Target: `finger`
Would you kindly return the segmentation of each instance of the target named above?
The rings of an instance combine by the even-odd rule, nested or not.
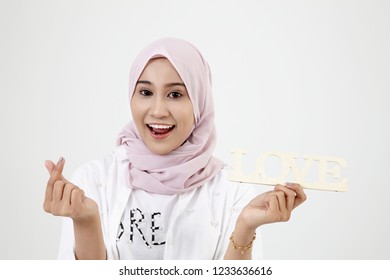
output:
[[[287,198],[286,194],[282,191],[280,190],[276,190],[278,191],[274,191],[274,193],[278,200],[280,212],[281,214],[281,221],[288,221],[290,218],[291,212],[292,211],[287,208]],[[278,185],[278,186],[279,188],[284,186]]]
[[[45,193],[44,208],[47,203],[51,202],[53,193],[53,187],[54,181],[49,178],[46,189]],[[55,167],[55,164],[50,160],[46,160],[45,162],[45,166],[50,176]]]
[[[279,202],[277,197],[274,193],[270,193],[267,197],[268,210],[273,212],[278,211],[276,212],[280,212]]]
[[[287,210],[286,202],[286,198],[284,192],[282,191],[274,191],[274,193],[278,200],[279,206],[279,210],[284,214]]]
[[[280,210],[279,200],[276,194],[277,193],[272,193],[267,196],[267,206],[268,204],[267,212],[267,223],[279,222],[282,218],[282,214]]]
[[[285,197],[289,195],[287,187],[283,186],[284,185],[277,184],[274,189],[274,191],[278,198],[280,203],[280,206],[281,210],[285,210],[287,207]]]
[[[74,189],[78,188],[72,184],[73,183],[67,182],[64,187],[62,198],[62,203],[67,205],[68,207],[71,203],[71,195]]]
[[[45,191],[44,208],[46,208],[48,203],[51,203],[53,196],[53,184],[49,184],[49,183],[48,181],[47,186]]]
[[[77,205],[81,205],[83,203],[84,191],[78,188],[72,190],[71,199],[71,205],[75,206]]]
[[[67,181],[62,175],[62,173],[64,166],[64,159],[61,157],[58,162],[56,166],[52,161],[48,160],[45,161],[45,166],[49,173],[50,173],[50,177],[47,183],[47,185],[45,193],[45,202],[47,201],[51,201],[53,196],[53,187],[56,180],[60,180]]]
[[[83,209],[84,191],[78,188],[76,190],[76,188],[72,190],[71,196],[71,200],[72,216],[77,217],[81,213]]]
[[[52,202],[56,204],[59,204],[61,201],[64,193],[64,189],[66,184],[66,182],[61,180],[56,180],[53,186],[53,191]]]
[[[286,205],[287,211],[291,212],[293,209],[295,198],[297,195],[295,191],[291,189],[286,186],[280,185],[276,185],[275,187],[275,191],[276,190],[284,192],[286,199]]]
[[[293,209],[297,207],[299,205],[303,203],[307,198],[307,197],[301,185],[300,184],[292,183],[286,183],[286,186],[290,189],[294,191],[295,191],[296,195],[295,201],[294,202]]]
[[[295,196],[297,195],[290,196],[292,195],[286,197],[287,203],[287,211],[290,213],[291,213],[291,212],[294,208],[295,200]],[[289,216],[291,215],[289,213]]]
[[[63,170],[65,162],[64,158],[62,157],[61,156],[54,168],[50,174],[50,178],[48,183],[53,184],[55,180],[64,180],[64,178],[62,175]]]

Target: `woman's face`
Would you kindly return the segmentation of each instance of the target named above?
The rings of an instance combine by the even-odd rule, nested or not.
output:
[[[131,101],[131,108],[133,119],[141,137],[145,144],[153,153],[161,155],[167,154],[179,147],[185,142],[189,135],[194,124],[194,116],[192,103],[184,83],[175,69],[168,59],[163,58],[151,59],[144,69],[136,85]]]

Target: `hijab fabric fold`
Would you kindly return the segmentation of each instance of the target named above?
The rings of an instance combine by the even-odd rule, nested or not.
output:
[[[212,179],[223,168],[223,163],[212,155],[216,141],[216,130],[214,124],[214,107],[211,89],[211,76],[209,66],[195,46],[184,40],[173,38],[165,38],[156,41],[144,48],[134,61],[130,71],[129,84],[129,100],[131,100],[138,80],[149,60],[153,58],[164,57],[170,61],[184,82],[192,102],[195,120],[194,127],[186,142],[175,150],[165,155],[158,155],[151,152],[143,142],[133,121],[129,122],[118,135],[117,145],[123,147],[129,160],[129,166],[128,170],[129,186],[136,189],[141,189],[151,193],[164,194],[168,195],[181,193],[192,190],[201,186]]]

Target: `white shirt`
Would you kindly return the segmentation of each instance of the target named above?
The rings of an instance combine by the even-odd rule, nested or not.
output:
[[[201,187],[178,195],[175,201],[175,210],[170,213],[168,229],[166,227],[164,250],[161,258],[165,259],[223,259],[230,241],[229,238],[234,229],[236,220],[242,209],[255,195],[253,186],[230,182],[227,177],[227,171],[224,169],[210,181]],[[108,259],[121,259],[118,241],[121,227],[120,226],[126,207],[131,208],[128,203],[133,190],[128,187],[128,178],[125,178],[125,171],[129,164],[125,151],[122,147],[118,147],[114,153],[101,160],[97,160],[86,163],[77,170],[72,178],[71,182],[83,189],[86,195],[98,202],[102,226],[102,230]],[[74,241],[73,224],[71,218],[64,218],[58,258],[63,259],[74,259]],[[252,253],[254,259],[262,258],[262,250],[260,233],[258,230]],[[131,258],[131,254],[125,256]]]
[[[129,201],[122,216],[117,239],[117,246],[120,259],[163,259],[164,257],[167,230],[171,227],[172,217],[176,212],[179,195],[165,195],[149,193],[142,190],[133,190],[130,195]]]

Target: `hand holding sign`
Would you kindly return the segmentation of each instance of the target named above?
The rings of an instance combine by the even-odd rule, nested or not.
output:
[[[266,192],[257,196],[248,203],[241,213],[240,217],[245,223],[249,230],[254,230],[261,225],[279,222],[285,222],[289,220],[291,216],[292,210],[301,204],[306,200],[306,195],[299,184],[288,183],[285,185],[276,185],[273,191]]]

